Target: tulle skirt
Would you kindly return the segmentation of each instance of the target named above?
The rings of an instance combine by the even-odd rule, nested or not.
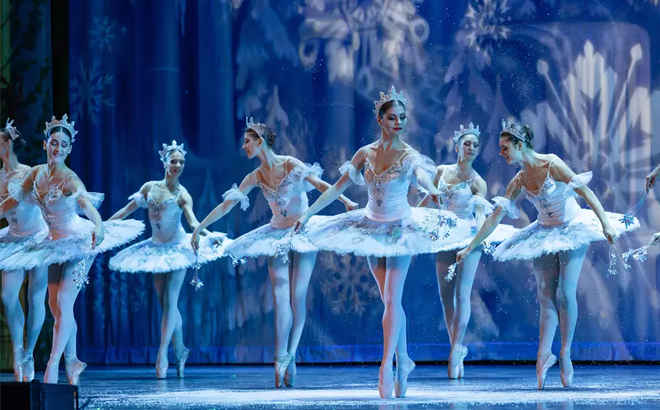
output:
[[[139,236],[144,230],[143,222],[135,220],[111,221],[103,222],[105,229],[104,241],[96,248],[92,250],[92,233],[95,225],[87,219],[78,218],[72,230],[74,234],[58,239],[47,238],[39,242],[32,242],[0,263],[1,270],[31,269],[38,266],[64,263],[68,261],[90,257],[127,243]]]
[[[536,258],[542,255],[577,249],[596,241],[607,240],[602,231],[602,225],[593,210],[581,209],[577,217],[563,224],[554,226],[543,226],[536,221],[523,228],[499,245],[493,254],[494,260],[505,261],[513,259],[527,260]],[[627,228],[621,221],[622,214],[605,212],[607,217],[617,236],[625,232],[639,228],[639,221],[635,219],[634,224]]]
[[[364,208],[332,216],[317,226],[310,227],[308,236],[319,250],[330,251],[340,254],[352,253],[357,256],[369,256],[386,257],[412,255],[450,250],[465,242],[469,243],[472,233],[469,220],[460,219],[453,213],[448,211],[426,208],[412,208],[410,216],[400,220],[385,222],[381,222],[370,219],[365,215]]]
[[[31,235],[25,236],[15,236],[10,233],[9,227],[6,227],[0,230],[0,261],[4,261],[26,247],[44,240],[48,235],[48,229],[43,229]]]
[[[231,243],[230,239],[225,239],[220,246],[213,244],[211,238],[218,235],[206,236],[200,236],[198,256],[196,256],[190,243],[192,234],[186,234],[169,243],[157,243],[150,238],[135,244],[123,250],[110,259],[109,266],[111,270],[132,273],[164,273],[193,267],[196,261],[201,265],[215,260],[223,256],[225,246]]]
[[[331,217],[325,216],[313,216],[308,222],[306,226],[305,231],[297,234],[293,233],[293,227],[285,228],[274,228],[269,224],[262,226],[239,237],[233,241],[230,245],[225,248],[225,254],[229,256],[235,261],[250,257],[286,255],[289,251],[293,251],[301,253],[314,252],[318,251],[318,247],[309,239],[310,232],[317,228],[319,224]]]

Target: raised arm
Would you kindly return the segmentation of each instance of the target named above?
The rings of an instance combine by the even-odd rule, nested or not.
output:
[[[201,223],[196,224],[191,240],[191,245],[196,252],[199,246],[199,235],[210,225],[225,216],[236,204],[241,203],[241,209],[246,210],[249,206],[249,201],[246,195],[258,185],[256,170],[246,176],[238,187],[234,184],[232,188],[223,194],[223,202],[207,215]]]
[[[294,225],[295,232],[299,232],[304,226],[310,218],[322,210],[331,203],[339,198],[345,190],[349,187],[351,183],[357,181],[363,185],[363,180],[359,172],[362,168],[367,155],[367,147],[364,147],[357,151],[350,162],[345,164],[341,167],[342,175],[336,183],[326,189],[323,193],[307,210]]]
[[[577,175],[559,158],[552,162],[550,169],[551,176],[556,180],[566,183],[569,189],[574,189],[577,194],[584,198],[588,205],[594,212],[601,223],[604,235],[611,244],[615,241],[616,233],[609,223],[602,205],[591,189],[586,185],[591,178],[591,173]]]
[[[23,180],[21,185],[18,191],[14,194],[10,193],[10,195],[5,200],[0,203],[0,219],[4,218],[6,214],[14,209],[19,205],[22,200],[24,196],[29,195],[33,187],[34,179],[37,173],[40,166],[35,166],[28,172]]]
[[[92,233],[92,247],[93,249],[103,242],[104,238],[104,228],[101,216],[90,200],[89,196],[85,187],[81,180],[76,176],[67,181],[64,187],[63,192],[70,191],[85,215],[95,226],[95,227]]]
[[[459,263],[486,239],[495,229],[499,225],[506,214],[508,214],[512,217],[517,218],[517,210],[515,207],[515,202],[518,198],[521,192],[518,182],[518,174],[509,183],[504,199],[501,197],[493,198],[497,205],[494,211],[484,222],[479,231],[468,246],[457,253],[457,262]]]
[[[129,203],[125,206],[116,212],[109,220],[120,220],[126,218],[145,203],[147,196],[153,185],[153,182],[147,182],[140,188],[139,192],[131,196],[129,199],[131,199]]]

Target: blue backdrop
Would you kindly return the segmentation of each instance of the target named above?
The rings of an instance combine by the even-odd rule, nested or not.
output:
[[[660,159],[660,6],[657,0],[286,0],[69,0],[68,18],[68,111],[80,132],[70,162],[90,190],[107,193],[101,214],[108,218],[147,180],[162,178],[163,169],[156,152],[162,142],[184,142],[189,152],[182,183],[191,192],[200,221],[221,199],[221,194],[259,164],[246,159],[240,147],[245,115],[273,126],[278,136],[275,151],[322,164],[326,181],[335,182],[339,166],[378,134],[371,101],[393,84],[406,92],[410,117],[408,142],[440,163],[454,162],[452,131],[471,121],[481,126],[484,144],[476,167],[488,184],[489,196],[501,195],[516,170],[498,156],[497,140],[502,117],[532,125],[537,150],[559,154],[577,172],[594,171],[592,187],[607,210],[625,213],[644,193],[644,177]],[[575,360],[660,360],[660,280],[659,247],[652,248],[648,260],[608,278],[606,244],[592,244],[578,286],[580,313],[573,354]],[[197,292],[186,284],[179,302],[192,363],[270,363],[273,353],[273,300],[263,257],[237,269],[224,260],[201,270],[206,287]],[[308,321],[299,352],[302,362],[378,360],[381,354],[381,303],[365,259],[320,253],[308,295]],[[153,363],[158,350],[160,311],[150,275],[110,273],[106,254],[96,260],[89,285],[76,304],[80,357],[90,363]],[[534,276],[528,263],[497,264],[484,256],[476,278],[472,298],[473,314],[465,341],[471,345],[471,359],[534,360],[538,335],[538,309]],[[25,90],[40,84],[33,100],[14,105],[18,125],[39,144],[44,118],[49,119],[59,83],[50,63],[66,57],[50,46],[50,2],[46,0],[13,1],[12,45],[35,63],[22,68]],[[412,357],[416,360],[445,360],[449,346],[438,296],[433,255],[414,257],[404,295]],[[212,227],[235,237],[268,222],[271,214],[262,195],[254,191],[249,211],[235,210]],[[660,227],[660,188],[654,189],[639,215],[643,228],[617,242],[620,252],[645,244]],[[36,12],[42,14],[32,48],[26,49],[24,39]],[[522,203],[523,219],[509,222],[522,227],[537,215],[529,204]],[[364,207],[367,192],[355,186],[347,193]],[[44,161],[39,149],[29,151],[29,162]],[[326,214],[344,210],[337,203]]]

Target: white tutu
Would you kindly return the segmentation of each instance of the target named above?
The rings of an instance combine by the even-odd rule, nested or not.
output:
[[[43,229],[34,234],[26,236],[15,236],[10,233],[10,228],[8,227],[0,229],[0,261],[4,261],[11,256],[26,247],[44,240],[48,235],[48,229]]]
[[[225,249],[225,255],[230,256],[235,263],[247,257],[272,256],[281,256],[286,259],[286,255],[289,251],[293,251],[301,253],[314,252],[319,250],[309,238],[309,233],[331,217],[325,216],[313,216],[309,221],[304,232],[297,234],[293,233],[293,227],[283,228],[275,228],[268,224],[264,225],[241,236],[236,239],[229,245]]]
[[[104,222],[105,234],[104,241],[96,248],[92,250],[92,232],[95,226],[91,221],[81,218],[75,218],[75,225],[70,228],[76,232],[58,239],[47,238],[37,243],[31,243],[0,263],[0,269],[5,270],[23,269],[28,270],[41,265],[61,264],[68,261],[93,256],[131,241],[140,235],[144,229],[144,223],[135,220],[115,221]]]
[[[207,236],[200,236],[198,255],[197,258],[190,244],[192,234],[185,234],[178,240],[168,243],[157,243],[151,238],[132,245],[116,254],[109,262],[110,270],[133,273],[143,272],[164,273],[181,269],[192,268],[196,261],[201,265],[217,259],[223,256],[223,248],[233,241],[225,238],[221,246],[217,246],[212,243],[211,239],[215,237],[224,237],[224,235],[215,234]]]
[[[330,217],[317,227],[310,227],[308,236],[320,250],[331,251],[341,254],[352,253],[357,256],[367,256],[388,257],[440,252],[456,248],[457,244],[469,242],[471,238],[470,222],[456,217],[453,213],[441,210],[425,208],[412,208],[410,216],[400,220],[382,222],[369,219],[365,214],[365,209],[359,209]]]
[[[552,226],[540,225],[537,220],[525,227],[500,244],[493,254],[494,260],[505,261],[513,259],[533,259],[542,255],[577,249],[592,242],[606,240],[599,220],[594,212],[588,209],[581,209],[577,217],[561,225]],[[634,224],[627,228],[620,220],[623,216],[622,214],[605,212],[607,217],[617,236],[625,232],[639,228],[639,221],[635,218]]]

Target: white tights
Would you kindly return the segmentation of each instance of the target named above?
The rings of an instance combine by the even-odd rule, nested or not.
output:
[[[182,318],[178,306],[179,297],[182,286],[187,270],[181,269],[163,274],[153,274],[154,283],[163,312],[161,323],[161,338],[159,352],[159,360],[167,363],[167,350],[171,340],[173,342],[175,357],[180,358],[185,348],[183,341]]]

